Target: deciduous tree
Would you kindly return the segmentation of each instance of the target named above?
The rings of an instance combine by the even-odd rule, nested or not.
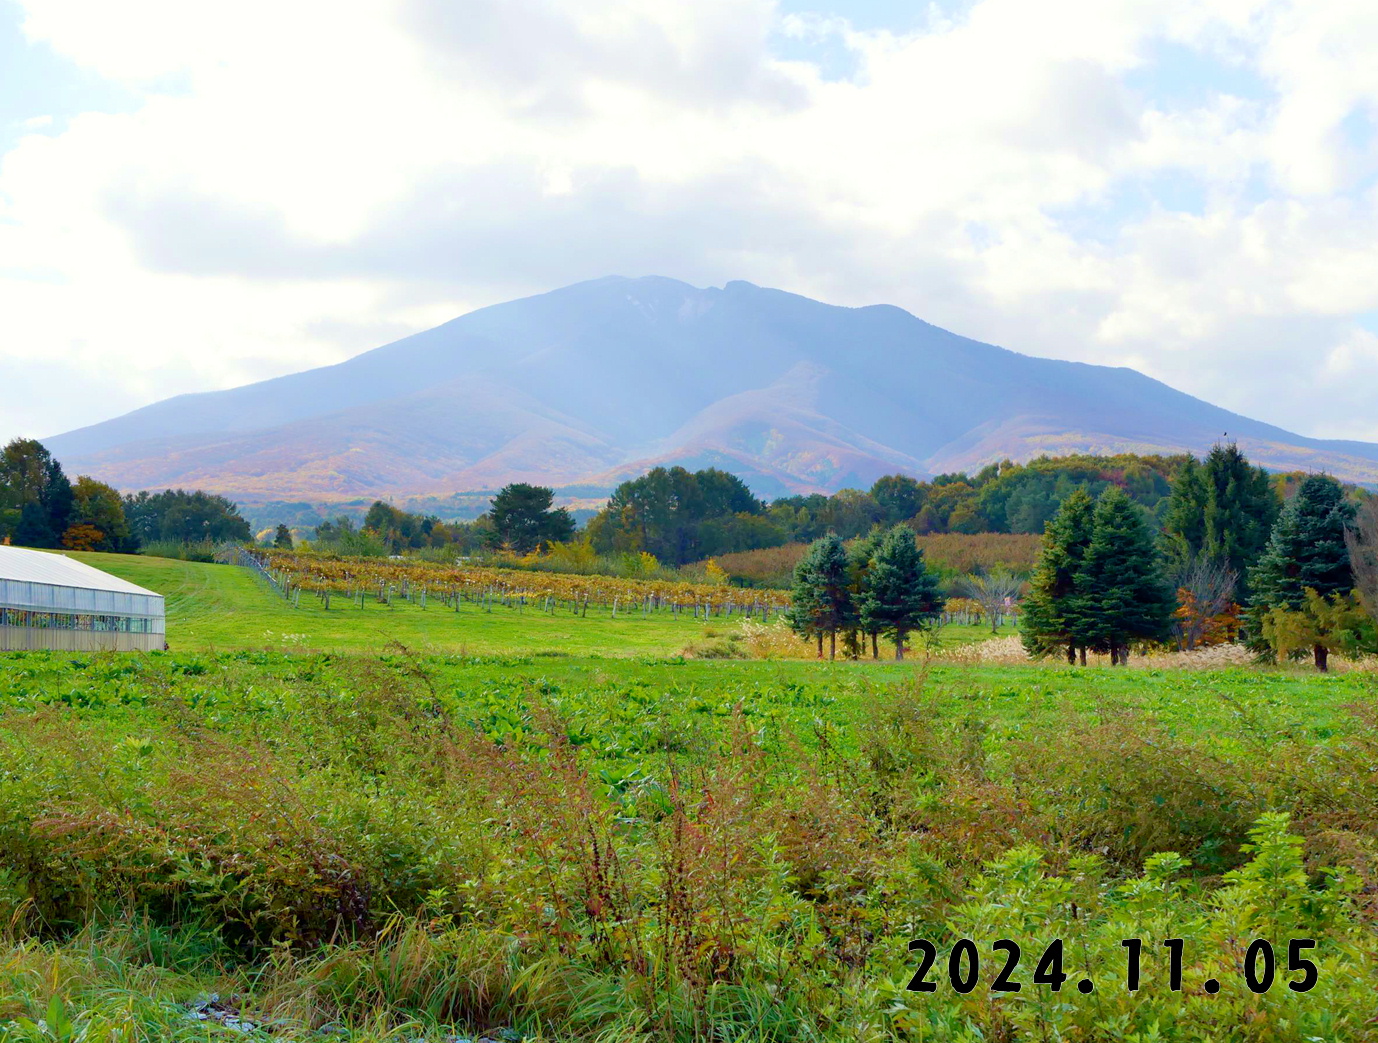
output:
[[[1368,611],[1378,619],[1378,497],[1369,495],[1365,497],[1357,506],[1355,515],[1345,534],[1354,584]]]
[[[1278,658],[1289,658],[1297,653],[1312,652],[1317,670],[1327,672],[1329,654],[1338,653],[1354,656],[1378,652],[1378,641],[1373,618],[1365,609],[1355,593],[1334,593],[1327,600],[1308,587],[1302,608],[1294,610],[1281,606],[1271,608],[1262,616],[1262,635]]]
[[[72,524],[90,526],[101,534],[92,550],[129,552],[137,549],[137,543],[133,541],[120,494],[111,486],[84,475],[78,477],[72,488],[73,494]]]
[[[960,594],[977,602],[990,623],[992,634],[997,633],[1001,619],[1024,586],[1024,581],[1007,569],[997,568],[983,574],[974,573],[964,576],[959,583]]]

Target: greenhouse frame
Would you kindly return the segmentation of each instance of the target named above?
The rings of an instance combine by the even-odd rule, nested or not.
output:
[[[166,648],[165,602],[163,596],[63,555],[0,545],[0,650],[148,651]]]

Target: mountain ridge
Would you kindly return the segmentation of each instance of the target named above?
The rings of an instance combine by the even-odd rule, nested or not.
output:
[[[1259,462],[1277,469],[1322,468],[1350,481],[1378,483],[1378,444],[1308,438],[1212,405],[1130,369],[1040,358],[962,337],[887,304],[845,308],[738,280],[703,290],[670,278],[610,276],[483,308],[338,363],[221,391],[176,396],[46,441],[67,466],[127,489],[193,485],[248,501],[442,495],[519,480],[561,486],[614,483],[655,463],[718,464],[740,473],[759,493],[829,492],[899,471],[922,477],[999,460],[1078,451],[1201,452],[1226,432]]]

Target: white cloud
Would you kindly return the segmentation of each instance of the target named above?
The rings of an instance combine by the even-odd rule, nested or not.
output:
[[[25,32],[83,67],[142,95],[133,112],[82,114],[0,156],[0,374],[28,364],[74,374],[64,405],[0,414],[0,437],[70,427],[76,401],[93,421],[169,393],[226,385],[328,362],[479,305],[611,272],[668,274],[704,283],[742,277],[846,303],[893,302],[956,331],[1038,354],[1137,366],[1207,399],[1309,433],[1378,436],[1353,417],[1374,413],[1364,388],[1374,352],[1352,316],[1378,308],[1377,148],[1353,130],[1378,109],[1378,10],[1364,0],[987,0],[911,34],[855,31],[838,17],[782,20],[769,0],[587,0],[480,0],[457,7],[434,0],[215,4],[26,0]],[[1164,41],[1248,73],[1267,88],[1260,96],[1220,89],[1186,105],[1137,86]],[[858,69],[849,80],[825,80],[818,66],[772,53],[776,31],[849,47]],[[1196,187],[1201,206],[1180,211],[1154,187],[1168,175]]]

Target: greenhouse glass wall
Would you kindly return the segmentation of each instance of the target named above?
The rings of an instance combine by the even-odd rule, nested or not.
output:
[[[163,596],[62,555],[0,545],[0,650],[152,650],[165,648],[165,609]]]

